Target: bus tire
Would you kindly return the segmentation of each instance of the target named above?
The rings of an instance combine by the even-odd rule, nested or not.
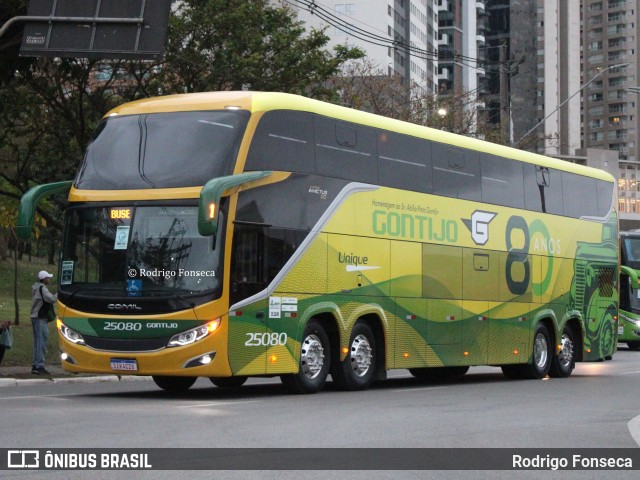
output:
[[[570,376],[575,367],[575,362],[576,336],[572,326],[566,325],[563,331],[559,346],[560,348],[556,355],[553,356],[549,373],[549,377],[560,378],[566,378]]]
[[[438,381],[457,379],[465,375],[468,371],[470,367],[468,366],[456,366],[454,367],[443,367],[421,368],[410,368],[409,371],[413,376],[421,380]]]
[[[152,376],[153,379],[157,386],[166,391],[173,392],[182,392],[186,391],[194,384],[198,377],[167,376]]]
[[[538,323],[533,336],[532,357],[531,362],[523,366],[522,373],[522,378],[533,379],[542,379],[548,374],[551,367],[554,351],[554,346],[551,341],[551,337],[547,327],[542,323]]]
[[[349,352],[343,361],[335,363],[331,373],[333,381],[339,389],[351,391],[358,390],[363,390],[369,387],[375,376],[377,359],[377,351],[375,337],[371,329],[366,323],[359,322],[355,324],[350,336],[349,347]]]
[[[296,394],[305,394],[316,393],[322,389],[326,381],[330,368],[330,360],[331,356],[329,339],[321,323],[315,319],[310,319],[306,326],[303,335],[303,339],[301,343],[301,348],[298,373],[294,374],[281,375],[281,381],[290,392]]]
[[[247,381],[248,377],[246,376],[234,376],[230,377],[209,377],[210,381],[217,387],[222,388],[229,388],[229,389],[242,387],[241,386]]]
[[[640,350],[640,342],[633,341],[631,342],[627,342],[628,349],[631,350],[636,351]]]
[[[554,349],[548,329],[544,324],[538,322],[533,338],[532,358],[530,363],[524,364],[502,365],[501,367],[504,375],[510,379],[543,379],[549,372],[553,359]]]

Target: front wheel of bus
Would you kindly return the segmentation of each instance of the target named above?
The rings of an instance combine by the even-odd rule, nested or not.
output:
[[[198,377],[190,377],[168,376],[152,376],[153,379],[157,386],[158,386],[164,390],[171,392],[182,392],[187,390],[194,384]]]
[[[247,380],[248,376],[236,376],[232,377],[210,377],[210,381],[217,387],[222,388],[227,388],[232,389],[241,387]]]
[[[343,361],[337,363],[332,370],[332,378],[337,387],[343,390],[362,390],[368,388],[372,381],[375,375],[377,356],[377,352],[375,338],[371,329],[366,323],[357,323],[354,327],[351,333],[349,347],[349,352]]]
[[[559,351],[553,357],[549,374],[551,377],[560,378],[565,378],[570,376],[575,366],[575,357],[576,337],[573,330],[570,326],[565,326],[562,335],[559,347]]]
[[[326,381],[330,367],[330,348],[329,339],[321,323],[316,320],[312,319],[308,322],[304,331],[302,340],[298,373],[294,374],[281,375],[281,381],[290,392],[298,394],[316,393],[322,389]]]

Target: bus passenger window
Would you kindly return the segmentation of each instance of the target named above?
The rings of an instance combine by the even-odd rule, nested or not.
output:
[[[561,176],[562,172],[550,168],[527,164],[523,164],[524,180],[525,209],[532,211],[561,215],[564,215],[563,198],[563,188]]]
[[[432,149],[433,175],[434,194],[475,201],[481,201],[480,167],[477,152],[466,152],[461,149],[440,143],[432,142]]]
[[[426,193],[432,193],[431,142],[428,140],[386,131],[379,131],[377,137],[378,165],[380,185]]]
[[[315,116],[316,147],[316,173],[320,175],[374,184],[378,184],[378,174],[376,158],[376,134],[374,129],[366,126],[350,124],[343,122],[338,123],[335,119],[319,116]]]

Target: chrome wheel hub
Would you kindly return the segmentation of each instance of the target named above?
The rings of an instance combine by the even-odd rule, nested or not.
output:
[[[534,356],[534,362],[538,368],[544,368],[547,362],[548,358],[548,346],[546,338],[542,333],[538,333],[535,339],[534,344],[533,352]]]
[[[321,341],[316,335],[312,334],[306,337],[301,347],[301,367],[304,375],[311,379],[317,377],[320,373],[324,364],[324,350]]]
[[[373,351],[368,340],[365,336],[360,334],[355,337],[351,345],[350,360],[352,369],[357,376],[360,377],[364,376],[369,370],[371,365],[373,354],[372,356]]]
[[[572,364],[574,355],[574,348],[573,344],[569,335],[563,334],[561,339],[561,343],[560,350],[558,354],[558,360],[561,366],[565,368],[570,366]]]

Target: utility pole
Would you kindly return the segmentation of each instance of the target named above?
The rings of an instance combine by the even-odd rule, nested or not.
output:
[[[507,60],[507,47],[506,40],[502,39],[499,48],[499,78],[500,100],[500,116],[501,134],[503,141],[510,142],[510,137],[509,92],[509,66]]]

